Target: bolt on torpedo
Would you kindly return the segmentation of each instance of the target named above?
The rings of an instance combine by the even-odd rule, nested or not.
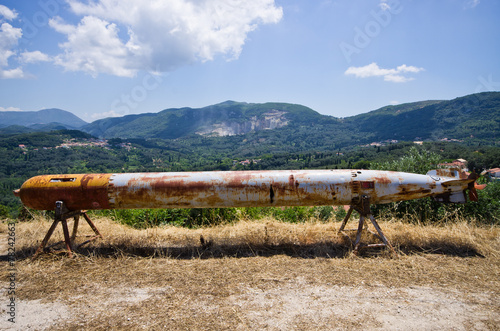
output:
[[[199,208],[222,207],[352,205],[361,197],[369,197],[371,204],[380,204],[429,197],[433,197],[436,201],[448,203],[465,203],[467,199],[466,190],[471,201],[477,201],[477,190],[485,187],[474,182],[479,177],[474,173],[470,174],[452,169],[436,169],[424,175],[410,173],[372,170],[285,170],[148,173],[84,174],[43,175],[28,179],[14,194],[19,197],[25,206],[40,210],[54,210],[57,201],[63,201],[68,210],[159,208]]]

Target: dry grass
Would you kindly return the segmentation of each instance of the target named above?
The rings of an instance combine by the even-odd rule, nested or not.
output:
[[[380,223],[386,235],[395,246],[400,256],[396,259],[386,250],[365,251],[360,258],[351,254],[349,240],[336,234],[340,223],[322,223],[288,224],[267,220],[193,230],[171,227],[137,230],[103,219],[94,220],[104,237],[78,249],[74,259],[58,254],[46,254],[33,261],[29,258],[51,224],[45,220],[39,219],[32,222],[18,223],[16,227],[17,273],[17,301],[30,305],[32,311],[55,312],[50,320],[32,321],[38,330],[44,327],[64,329],[124,329],[306,329],[412,328],[412,316],[417,316],[425,323],[424,314],[436,319],[428,326],[464,329],[496,329],[500,321],[500,227],[487,228],[463,222],[438,226],[411,225],[393,220]],[[1,262],[1,279],[6,281],[8,273],[6,262]],[[87,225],[82,223],[80,236],[93,234]],[[62,240],[62,231],[57,229],[53,241]],[[6,223],[0,226],[0,236],[6,237]]]
[[[351,240],[338,234],[339,223],[310,222],[298,224],[285,223],[270,219],[255,221],[243,221],[233,224],[196,229],[192,229],[170,226],[149,228],[140,230],[116,223],[106,218],[93,220],[104,237],[77,249],[78,254],[89,257],[129,256],[152,257],[193,258],[264,256],[284,254],[296,257],[309,258],[323,257],[331,258],[348,256],[351,252],[355,231],[349,232]],[[447,224],[422,226],[392,219],[380,223],[384,232],[400,254],[404,255],[427,252],[463,257],[492,255],[497,257],[500,252],[497,240],[500,228],[482,226],[463,221]],[[51,224],[50,220],[38,217],[35,221],[16,223],[16,248],[18,258],[24,259],[32,256]],[[80,222],[77,244],[82,243],[94,234],[85,222]],[[60,242],[55,248],[62,248],[63,230],[59,225],[48,245]],[[390,256],[388,251],[376,249],[364,252],[363,256],[382,255]],[[365,230],[362,242],[377,242],[376,238]],[[7,226],[4,222],[0,228],[3,233],[7,233]],[[351,228],[357,226],[357,222],[350,221]],[[70,231],[72,224],[69,220]]]

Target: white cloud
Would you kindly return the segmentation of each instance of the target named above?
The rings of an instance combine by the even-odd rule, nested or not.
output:
[[[16,53],[12,50],[18,43],[18,39],[22,37],[22,32],[20,28],[16,28],[12,27],[9,23],[3,23],[0,27],[0,67],[4,67],[8,65],[8,60],[11,56]]]
[[[56,57],[56,63],[71,71],[82,70],[95,76],[101,72],[119,76],[133,76],[140,70],[149,70],[153,69],[163,72],[170,71],[187,64],[212,60],[215,56],[222,55],[229,59],[235,59],[239,57],[248,34],[262,24],[278,23],[283,15],[282,8],[275,5],[273,0],[152,0],[147,2],[139,0],[99,0],[92,2],[82,2],[75,0],[67,1],[75,14],[84,16],[77,26],[66,24],[60,19],[51,19],[50,26],[67,36],[67,41],[59,45],[64,52]]]
[[[65,52],[55,57],[55,63],[63,66],[66,70],[73,71],[81,70],[89,73],[95,76],[99,73],[107,73],[113,75],[130,77],[135,74],[134,62],[131,60],[135,57],[132,50],[118,38],[118,30],[117,25],[92,16],[85,16],[77,26],[66,24],[59,18],[49,20],[49,25],[57,31],[68,35],[68,41],[59,45]]]
[[[16,67],[18,68],[10,69],[0,69],[0,79],[15,79],[24,78],[26,77],[21,67]]]
[[[11,111],[17,111],[15,112],[23,111],[19,108],[15,107],[11,107],[3,108],[5,107],[0,107],[0,112]]]
[[[382,10],[386,11],[384,10],[389,10],[391,8],[390,5],[389,5],[387,0],[381,0],[379,4],[379,6]]]
[[[49,56],[39,51],[34,51],[32,52],[25,52],[21,53],[19,57],[19,61],[23,63],[29,63],[46,62],[51,60]]]
[[[125,115],[123,114],[121,114],[113,110],[111,110],[107,112],[98,113],[94,113],[89,116],[86,112],[85,116],[88,117],[89,117],[93,120],[92,121],[105,118],[114,117],[121,117]]]
[[[12,10],[5,6],[0,4],[0,18],[3,17],[7,20],[11,21],[12,20],[16,18],[17,18],[18,15],[16,11],[14,10]]]
[[[474,8],[478,5],[480,4],[480,0],[468,0],[465,5],[466,8]]]
[[[18,44],[18,40],[22,37],[22,29],[14,27],[8,23],[2,23],[0,27],[0,79],[20,78],[24,77],[23,71],[20,67],[16,68],[9,68],[9,58],[16,55],[15,48]]]
[[[1,4],[0,6],[0,79],[15,79],[32,77],[33,76],[24,72],[22,65],[28,63],[33,63],[43,61],[50,61],[50,58],[46,55],[39,51],[29,52],[23,52],[18,57],[18,42],[23,34],[22,29],[14,27],[10,24],[5,22],[2,23],[2,17],[10,21],[18,17],[18,13]],[[9,64],[10,59],[17,61],[19,66]]]
[[[345,75],[353,75],[358,78],[377,77],[383,77],[385,81],[400,83],[407,82],[415,79],[404,74],[413,73],[417,73],[422,71],[425,69],[412,66],[408,66],[404,64],[393,69],[388,69],[380,68],[375,62],[368,65],[360,67],[350,67],[345,71]]]

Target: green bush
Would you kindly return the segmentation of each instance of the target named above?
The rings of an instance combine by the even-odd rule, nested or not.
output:
[[[464,204],[444,204],[436,202],[430,198],[426,198],[392,203],[390,204],[373,206],[372,209],[376,217],[382,215],[413,220],[423,223],[432,222],[446,222],[455,220],[458,218],[464,218],[488,224],[500,224],[500,182],[490,182],[484,190],[478,190],[478,202],[469,201]],[[412,147],[408,153],[397,160],[391,162],[379,163],[372,163],[371,169],[399,171],[414,173],[425,174],[430,170],[435,169],[440,161],[439,155],[421,148]]]
[[[0,205],[0,216],[1,218],[8,217],[9,217],[9,208],[3,205]]]
[[[116,221],[130,226],[136,228],[145,228],[162,225],[169,224],[177,226],[186,226],[189,215],[189,209],[120,209],[118,210],[110,210],[94,211],[95,214],[109,217]]]
[[[264,217],[272,217],[282,222],[297,223],[305,222],[311,219],[317,219],[324,222],[329,220],[333,216],[334,211],[332,206],[319,206],[315,207],[299,206],[294,206],[292,207],[250,207],[241,209],[242,216],[249,219],[260,219]]]
[[[488,183],[484,190],[478,190],[478,202],[469,202],[463,205],[459,206],[460,211],[465,217],[474,218],[480,222],[490,224],[500,224],[500,181],[493,181]]]
[[[104,210],[91,212],[97,215],[110,217],[115,221],[128,225],[135,228],[146,228],[150,227],[170,224],[171,225],[192,228],[196,228],[204,226],[213,226],[221,224],[231,223],[241,219],[261,219],[265,217],[272,217],[283,222],[298,223],[307,221],[311,219],[317,219],[324,222],[328,221],[333,217],[337,219],[342,219],[346,212],[340,207],[342,215],[338,216],[340,210],[334,210],[332,206],[305,207],[301,206],[295,206],[293,207],[258,207],[236,208],[221,208],[165,209],[148,209]]]
[[[174,208],[170,209],[134,209],[112,210],[106,210],[95,212],[97,214],[110,217],[114,220],[135,228],[145,228],[170,224],[168,225],[181,226],[191,228],[196,228],[202,226],[223,224],[235,221],[238,213],[236,208],[207,208],[185,209]]]

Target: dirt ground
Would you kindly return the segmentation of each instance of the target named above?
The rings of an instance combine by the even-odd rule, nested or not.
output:
[[[1,308],[0,329],[32,330],[117,329],[226,330],[344,330],[348,329],[433,330],[498,330],[500,325],[500,228],[471,227],[467,225],[444,227],[414,227],[393,223],[381,223],[387,235],[396,246],[400,257],[395,257],[387,250],[368,252],[359,256],[352,255],[348,242],[339,238],[335,230],[340,224],[289,225],[274,223],[246,223],[234,226],[192,230],[172,228],[162,229],[132,230],[105,220],[98,220],[97,225],[107,236],[79,249],[74,259],[62,254],[45,254],[33,261],[29,258],[50,224],[44,221],[20,224],[16,227],[16,259],[11,267],[8,255],[7,227],[4,223],[0,229],[1,283],[0,296]],[[13,269],[15,274],[15,323],[9,322],[9,278]]]

